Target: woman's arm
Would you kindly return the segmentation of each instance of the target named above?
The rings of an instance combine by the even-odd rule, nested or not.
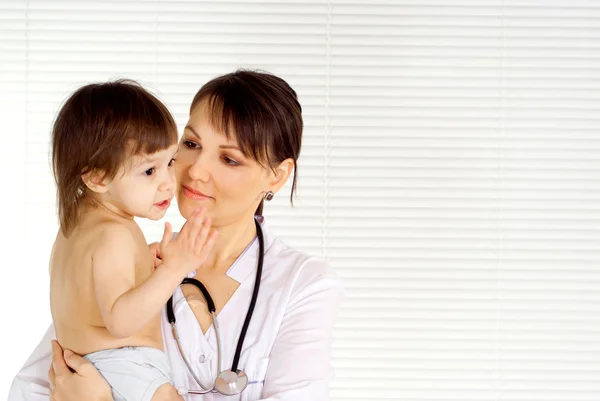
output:
[[[13,380],[8,397],[8,401],[49,401],[49,391],[48,370],[51,364],[51,340],[55,339],[55,332],[52,324],[48,329],[43,338],[22,367]]]
[[[262,401],[299,401],[314,400],[325,401],[329,400],[329,382],[333,375],[330,359],[333,328],[341,297],[341,284],[334,274],[324,271],[321,262],[314,261],[312,266],[305,266],[304,277],[297,281],[298,290],[293,293],[271,353],[262,394]],[[314,271],[323,271],[315,277]]]
[[[8,401],[78,401],[82,400],[95,401],[105,401],[112,400],[110,388],[97,370],[86,360],[72,353],[67,353],[68,357],[66,363],[61,348],[55,340],[54,326],[50,326],[45,335],[14,379],[8,395]],[[72,373],[68,366],[77,372]]]
[[[91,401],[113,401],[111,388],[102,376],[90,362],[68,350],[63,351],[57,341],[52,340],[52,362],[48,374],[50,385],[51,401],[78,401],[82,400]]]

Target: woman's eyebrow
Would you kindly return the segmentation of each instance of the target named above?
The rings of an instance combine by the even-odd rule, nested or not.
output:
[[[238,147],[234,145],[220,145],[219,148],[228,149],[233,149],[237,150],[241,152],[241,149]]]
[[[191,126],[187,125],[186,125],[184,129],[185,131],[185,129],[189,129],[198,139],[201,139],[200,136]]]
[[[237,146],[233,145],[229,145],[225,144],[227,145],[220,145],[219,148],[226,149],[232,149],[237,150],[243,153],[241,149]],[[200,135],[191,127],[192,126],[187,125],[186,126],[184,129],[189,129],[200,141],[201,139]]]

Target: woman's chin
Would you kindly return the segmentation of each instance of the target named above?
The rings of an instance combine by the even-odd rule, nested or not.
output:
[[[181,203],[178,202],[178,206],[181,216],[187,219],[191,216],[195,209],[203,208],[208,206],[200,202],[195,202],[185,201]],[[206,216],[213,218],[210,207],[208,208]]]

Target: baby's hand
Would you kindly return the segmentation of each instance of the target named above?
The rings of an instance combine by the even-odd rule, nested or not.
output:
[[[206,208],[195,210],[183,226],[176,239],[172,239],[172,229],[170,223],[165,223],[165,231],[160,246],[160,255],[164,265],[184,275],[198,268],[207,258],[210,251],[214,245],[218,232],[214,230],[211,233],[211,222],[210,218],[206,217]]]
[[[150,252],[154,262],[154,268],[157,268],[162,262],[162,258],[160,252],[160,246],[161,246],[159,242],[155,242],[148,245],[149,247]]]

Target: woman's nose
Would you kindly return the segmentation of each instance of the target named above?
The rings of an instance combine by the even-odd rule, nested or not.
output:
[[[197,180],[207,182],[210,176],[210,172],[208,166],[208,161],[201,157],[199,157],[188,167],[188,174],[191,179],[195,181]]]

